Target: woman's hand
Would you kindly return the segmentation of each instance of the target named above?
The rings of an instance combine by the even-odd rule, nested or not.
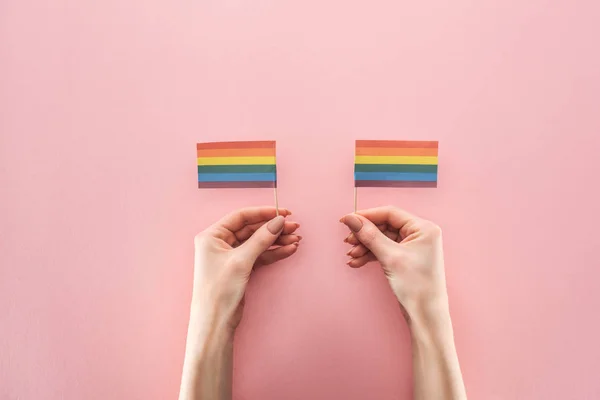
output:
[[[192,302],[179,400],[213,399],[218,400],[230,400],[232,396],[233,340],[234,332],[241,320],[244,302],[244,294],[253,268],[287,258],[296,252],[301,237],[294,234],[300,224],[285,220],[292,213],[286,209],[279,209],[279,216],[276,216],[276,209],[272,207],[242,209],[231,213],[199,234],[195,238],[195,260]]]
[[[355,246],[347,253],[351,258],[347,264],[354,268],[359,268],[371,261],[379,260],[394,293],[408,315],[407,317],[426,311],[433,311],[436,315],[440,311],[447,311],[448,307],[443,254],[441,229],[432,222],[419,218],[403,210],[390,206],[359,211],[345,216],[340,221],[347,225],[352,232],[345,241]]]
[[[244,293],[253,268],[273,263],[288,257],[296,252],[301,237],[294,234],[300,224],[284,219],[292,213],[286,209],[279,209],[279,217],[273,207],[244,208],[231,213],[199,234],[195,238],[195,258],[193,296],[193,308],[196,304],[201,312],[214,313],[217,324],[224,324],[232,330],[236,328],[242,317]]]
[[[344,216],[341,221],[349,227],[352,232],[345,241],[355,246],[347,253],[351,258],[347,265],[358,268],[375,259],[380,262],[391,287],[402,307],[411,332],[413,359],[414,398],[420,400],[436,399],[445,400],[466,400],[466,394],[454,341],[446,288],[441,229],[436,225],[395,207],[385,207],[365,210]]]

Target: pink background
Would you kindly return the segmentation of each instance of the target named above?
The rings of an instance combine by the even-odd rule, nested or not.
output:
[[[195,147],[196,141],[277,139],[281,205],[293,209],[305,238],[295,258],[255,273],[249,288],[245,318],[236,338],[235,399],[409,399],[411,393],[410,350],[406,327],[378,266],[353,271],[345,267],[345,230],[336,220],[351,210],[354,139],[440,139],[440,183],[438,189],[362,189],[359,200],[362,208],[392,203],[437,221],[445,230],[448,281],[458,349],[471,399],[600,399],[599,257],[600,54],[598,49],[600,6],[594,0],[533,1],[322,1],[242,0],[156,1],[3,0],[0,11],[0,400],[174,399],[178,390],[191,290],[193,235],[226,211],[243,206],[273,204],[270,190],[200,191],[196,188]]]

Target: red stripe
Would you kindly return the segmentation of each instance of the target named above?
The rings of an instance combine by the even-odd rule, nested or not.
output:
[[[382,140],[356,140],[356,148],[368,147],[375,148],[373,147],[394,148],[438,148],[438,141],[404,141]]]
[[[197,150],[216,149],[232,149],[255,148],[275,148],[275,141],[235,141],[231,142],[219,142],[201,143],[197,143]]]

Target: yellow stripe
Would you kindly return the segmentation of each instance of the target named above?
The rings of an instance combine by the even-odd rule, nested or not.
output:
[[[275,165],[275,157],[269,156],[257,157],[253,157],[201,157],[197,158],[197,162],[199,166],[204,165]]]
[[[355,156],[355,164],[408,164],[431,165],[438,165],[438,157],[432,156]]]

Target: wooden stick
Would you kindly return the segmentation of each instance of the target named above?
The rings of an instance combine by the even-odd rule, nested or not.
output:
[[[358,212],[357,211],[357,188],[355,185],[354,190],[354,213]]]
[[[275,205],[276,209],[276,216],[279,216],[278,196],[277,192],[277,188],[275,185],[274,190]]]

